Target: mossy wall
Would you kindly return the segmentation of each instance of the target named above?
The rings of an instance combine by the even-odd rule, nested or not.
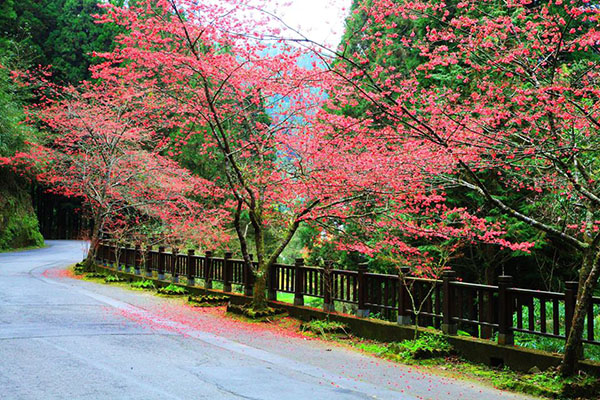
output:
[[[28,189],[28,185],[12,173],[0,168],[0,251],[26,247],[38,247],[44,245],[44,240],[39,230],[38,221],[37,217],[32,206],[31,196]]]

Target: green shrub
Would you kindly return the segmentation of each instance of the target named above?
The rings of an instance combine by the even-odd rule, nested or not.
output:
[[[307,331],[325,336],[328,334],[347,334],[348,329],[347,325],[340,322],[327,320],[321,320],[315,319],[308,322],[303,323],[300,328],[303,332]]]
[[[228,303],[229,299],[227,296],[215,295],[203,295],[199,296],[188,296],[188,303],[196,307],[203,307],[220,306]]]
[[[106,278],[106,274],[105,273],[93,272],[89,272],[85,274],[86,279],[87,278],[94,279],[104,279]]]
[[[112,283],[123,282],[127,280],[116,275],[111,274],[104,277],[104,279],[106,283]]]
[[[169,284],[169,285],[163,288],[158,288],[158,293],[168,295],[175,295],[175,296],[188,294],[188,290],[183,287],[172,284]]]
[[[411,359],[424,359],[448,356],[453,353],[453,348],[443,335],[432,333],[422,333],[417,339],[394,343],[391,343],[388,347],[387,352],[398,356],[402,358]]]
[[[281,308],[275,308],[267,307],[266,309],[258,310],[253,309],[251,306],[240,305],[232,304],[230,303],[227,308],[227,312],[243,316],[252,319],[260,321],[268,321],[269,318],[285,314],[285,310]]]
[[[156,289],[154,282],[150,280],[138,280],[131,283],[131,286],[135,288],[142,289],[148,289],[152,290]]]
[[[82,263],[78,263],[73,267],[73,271],[75,275],[83,275],[85,272],[85,268],[83,264]]]

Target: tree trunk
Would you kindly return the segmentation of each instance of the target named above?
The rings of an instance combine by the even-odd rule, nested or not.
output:
[[[100,240],[100,225],[101,223],[99,214],[94,216],[93,229],[87,256],[83,263],[84,271],[88,272],[92,271],[95,265],[95,260]]]
[[[596,286],[600,270],[599,265],[600,253],[595,254],[590,268],[588,263],[584,262],[584,266],[581,271],[580,283],[572,323],[565,347],[565,351],[560,369],[562,376],[571,376],[577,371],[579,359],[583,356],[582,345],[582,337],[586,313]]]
[[[255,310],[264,310],[268,307],[266,295],[267,269],[267,265],[264,263],[259,263],[259,267],[255,274],[255,279],[253,291],[253,295],[252,308]]]

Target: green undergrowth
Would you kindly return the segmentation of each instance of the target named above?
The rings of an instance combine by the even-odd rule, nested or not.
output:
[[[168,286],[161,288],[157,289],[157,293],[164,295],[173,296],[181,296],[186,295],[188,294],[188,290],[181,286],[180,286],[173,284],[169,284]]]
[[[44,246],[44,240],[39,230],[38,220],[32,206],[32,202],[28,185],[23,180],[13,173],[3,168],[0,168],[0,207],[0,251],[10,251],[37,248]]]
[[[303,332],[310,332],[314,334],[319,335],[325,338],[332,336],[343,335],[348,336],[348,326],[340,322],[335,321],[323,320],[314,319],[308,322],[302,323],[300,326],[300,330]]]
[[[109,274],[104,277],[104,281],[107,283],[113,283],[124,282],[128,280],[126,279],[114,274]]]
[[[270,322],[275,317],[286,314],[286,311],[283,309],[267,307],[268,308],[257,310],[249,306],[243,305],[229,304],[227,308],[227,313],[231,314],[240,315],[249,319],[264,322]]]
[[[425,333],[420,335],[417,339],[391,343],[387,347],[387,351],[389,354],[402,359],[414,359],[412,360],[427,359],[450,356],[454,353],[454,349],[452,347],[443,335],[431,333]]]
[[[459,379],[469,379],[488,384],[499,389],[523,393],[544,398],[567,400],[583,399],[596,400],[600,398],[600,378],[583,374],[569,378],[562,378],[555,369],[544,371],[534,368],[527,373],[523,373],[511,370],[507,367],[499,368],[494,368],[481,364],[469,362],[456,355],[451,346],[442,335],[434,334],[425,334],[415,340],[391,343],[385,343],[355,338],[344,343],[362,351],[388,360],[421,367],[428,369],[437,374],[449,375]]]
[[[145,280],[141,280],[133,281],[130,285],[132,288],[148,290],[153,290],[157,289],[153,281],[143,279]]]
[[[227,304],[229,300],[228,296],[216,295],[201,295],[199,296],[188,296],[188,303],[195,307],[210,307],[221,306]]]
[[[91,272],[85,274],[85,278],[90,280],[99,279],[104,280],[106,276],[106,274],[105,273]]]

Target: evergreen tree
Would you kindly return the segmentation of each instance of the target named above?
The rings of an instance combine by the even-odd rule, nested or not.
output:
[[[56,79],[73,83],[90,78],[89,67],[93,62],[92,51],[107,51],[113,48],[115,35],[119,32],[116,26],[109,24],[96,25],[94,15],[104,12],[98,6],[98,0],[6,0],[0,7],[0,51],[5,52],[17,48],[15,52],[24,64],[38,65],[52,65]],[[112,4],[122,5],[124,0],[111,0]]]

